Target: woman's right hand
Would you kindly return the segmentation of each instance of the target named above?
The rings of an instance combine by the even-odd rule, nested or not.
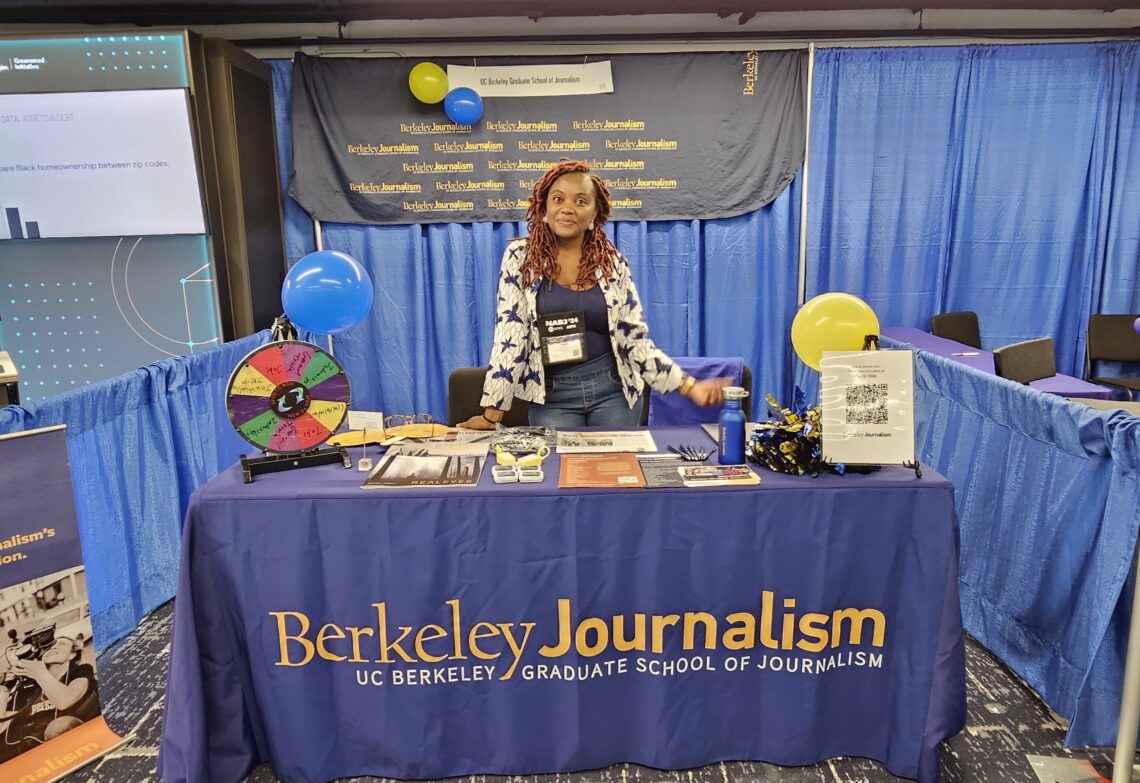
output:
[[[695,382],[689,389],[686,396],[697,405],[706,406],[719,404],[723,402],[723,388],[732,384],[732,378],[713,378]]]
[[[496,429],[497,423],[486,416],[486,409],[482,414],[476,415],[457,425],[460,429],[485,430],[492,430]]]

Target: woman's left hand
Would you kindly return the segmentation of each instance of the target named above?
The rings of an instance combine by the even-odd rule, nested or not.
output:
[[[686,396],[697,405],[708,406],[723,403],[723,388],[731,384],[731,378],[714,378],[698,381],[691,386]]]

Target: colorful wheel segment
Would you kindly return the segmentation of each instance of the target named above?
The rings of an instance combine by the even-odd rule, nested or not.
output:
[[[344,370],[333,357],[314,344],[296,341],[282,341],[268,344],[253,351],[240,362],[232,374],[226,390],[227,413],[237,432],[252,445],[267,452],[285,454],[307,451],[319,447],[337,431],[346,417],[350,400],[350,386]]]

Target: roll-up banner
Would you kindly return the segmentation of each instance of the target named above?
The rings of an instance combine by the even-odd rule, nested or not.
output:
[[[0,648],[0,780],[22,783],[49,783],[109,752],[124,741],[104,723],[99,700],[86,573],[81,551],[77,516],[64,427],[60,426],[0,436]]]

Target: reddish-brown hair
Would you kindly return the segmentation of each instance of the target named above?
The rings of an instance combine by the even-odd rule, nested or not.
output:
[[[529,231],[526,243],[526,255],[522,267],[522,285],[528,287],[541,277],[551,281],[556,279],[560,270],[557,261],[556,238],[548,224],[544,222],[547,196],[555,181],[566,174],[583,173],[588,175],[594,187],[596,211],[592,229],[587,231],[583,238],[582,256],[576,283],[579,287],[593,285],[596,270],[601,270],[603,275],[608,277],[612,272],[613,258],[617,251],[602,228],[611,213],[608,188],[600,178],[593,174],[586,162],[564,159],[545,172],[535,183],[526,215]]]

